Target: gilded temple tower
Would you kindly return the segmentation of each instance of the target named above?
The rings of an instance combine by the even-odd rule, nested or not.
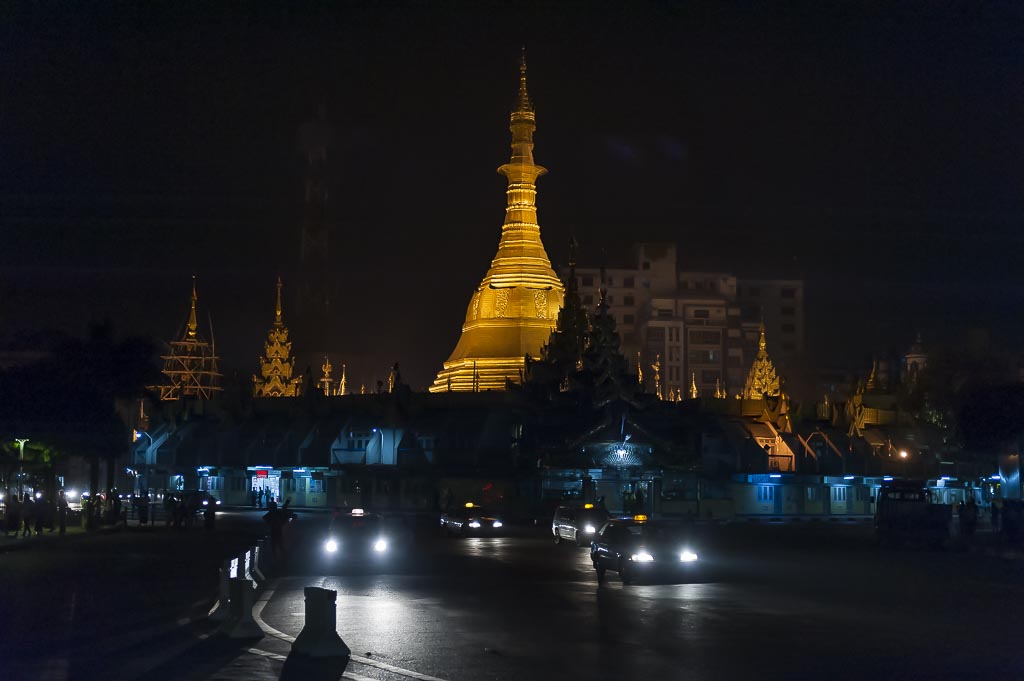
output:
[[[277,295],[274,324],[269,331],[265,347],[265,354],[260,359],[261,376],[253,375],[253,397],[297,397],[300,393],[303,379],[301,375],[293,377],[295,359],[291,355],[292,344],[288,339],[289,332],[282,319],[282,311],[281,292],[282,286],[281,277],[277,279]]]
[[[563,285],[553,270],[541,240],[536,207],[536,179],[547,171],[533,161],[535,110],[527,91],[525,54],[520,66],[520,81],[517,101],[510,117],[512,159],[497,170],[508,179],[506,213],[497,252],[486,275],[471,297],[459,342],[430,388],[430,392],[492,390],[504,390],[508,380],[519,382],[527,354],[537,358],[555,326],[564,296]]]

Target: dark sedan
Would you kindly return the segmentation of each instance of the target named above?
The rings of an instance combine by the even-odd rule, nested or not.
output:
[[[323,550],[329,560],[348,561],[384,561],[395,551],[391,538],[380,515],[366,512],[361,509],[354,509],[350,512],[340,513],[332,519],[327,535],[323,543]]]
[[[639,515],[631,519],[612,520],[605,524],[594,538],[591,547],[591,558],[599,579],[603,578],[607,570],[617,572],[623,584],[629,584],[642,578],[655,576],[672,579],[688,578],[698,564],[699,558],[686,527],[663,521],[648,521],[646,516]]]
[[[470,502],[463,506],[445,511],[440,518],[440,527],[444,532],[457,534],[461,536],[493,536],[502,532],[503,521],[485,508],[477,504]]]

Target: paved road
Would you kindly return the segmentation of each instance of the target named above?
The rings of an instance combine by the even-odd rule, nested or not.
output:
[[[625,586],[613,575],[599,585],[585,550],[555,545],[542,535],[479,539],[421,539],[415,556],[382,571],[325,566],[313,540],[294,562],[293,574],[278,579],[260,615],[268,630],[294,637],[302,627],[302,588],[310,584],[339,591],[338,629],[359,659],[349,667],[355,678],[403,679],[417,673],[454,681],[533,679],[923,679],[1024,678],[1024,659],[1019,653],[1024,619],[1016,605],[1024,594],[1021,564],[970,552],[880,551],[872,545],[869,527],[828,526],[731,526],[708,528],[701,543],[706,569],[696,582]],[[253,648],[286,656],[288,644],[270,635]],[[272,657],[258,660],[268,679],[281,669]]]
[[[925,679],[1024,678],[1024,658],[1019,654],[1024,618],[1016,604],[1024,597],[1024,564],[974,552],[880,551],[872,545],[869,528],[849,526],[722,526],[705,528],[700,544],[705,571],[693,582],[625,586],[613,575],[599,585],[585,549],[555,545],[540,531],[521,531],[508,538],[440,539],[429,525],[414,535],[409,553],[381,570],[326,564],[320,546],[326,515],[300,514],[292,565],[272,583],[256,609],[269,635],[258,641],[228,642],[200,624],[176,627],[175,622],[208,608],[215,590],[214,556],[262,529],[257,512],[229,514],[219,535],[133,532],[79,540],[78,544],[0,555],[0,578],[6,586],[0,647],[6,678],[79,679],[153,678],[221,681],[277,679],[293,638],[303,625],[303,586],[322,586],[339,591],[338,629],[355,654],[347,678],[393,680],[432,677],[448,681],[578,679]]]

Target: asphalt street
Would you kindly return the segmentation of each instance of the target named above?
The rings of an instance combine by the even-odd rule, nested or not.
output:
[[[217,595],[217,567],[223,558],[238,552],[266,530],[258,514],[250,512],[221,512],[216,530],[207,533],[200,524],[187,530],[176,530],[159,523],[154,526],[105,529],[89,535],[77,529],[66,538],[47,533],[27,539],[0,538],[0,679],[123,679],[144,677],[148,669],[194,643],[193,622],[201,622]]]
[[[316,585],[338,591],[337,628],[354,653],[347,678],[477,680],[488,679],[925,679],[1024,678],[1024,661],[1018,651],[1024,620],[1016,604],[1022,598],[1024,563],[973,551],[881,550],[874,546],[869,527],[825,523],[781,526],[740,524],[702,527],[694,541],[701,556],[701,571],[686,583],[661,582],[624,586],[613,573],[599,584],[586,549],[554,544],[543,528],[512,528],[511,536],[488,538],[440,537],[431,523],[412,528],[379,565],[329,560],[322,548],[328,516],[299,513],[289,567],[270,582],[255,610],[266,634],[262,639],[229,643],[198,622],[134,645],[118,646],[118,641],[157,621],[180,620],[210,605],[216,588],[215,560],[191,560],[181,551],[217,552],[224,544],[198,531],[188,535],[131,532],[82,540],[81,549],[48,549],[29,561],[29,551],[0,556],[0,577],[17,588],[6,598],[5,625],[3,659],[42,661],[47,674],[22,678],[142,678],[241,680],[278,679],[293,639],[303,627],[303,587]],[[236,542],[259,529],[259,513],[242,512],[221,531]],[[22,560],[51,577],[12,571],[8,559]],[[33,636],[38,623],[53,635]],[[102,570],[102,575],[83,576],[87,569]]]

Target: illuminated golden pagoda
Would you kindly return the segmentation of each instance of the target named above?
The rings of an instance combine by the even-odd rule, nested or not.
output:
[[[520,83],[516,105],[510,117],[512,159],[497,170],[508,179],[506,214],[497,251],[489,269],[471,298],[459,342],[430,387],[430,392],[458,391],[504,390],[508,380],[520,382],[526,354],[537,358],[555,326],[564,295],[563,285],[553,270],[541,240],[536,207],[536,179],[547,170],[533,162],[533,134],[536,128],[534,106],[527,93],[525,53],[520,68]]]
[[[759,349],[747,379],[743,395],[748,399],[760,399],[766,396],[778,396],[780,392],[780,382],[773,364],[769,358],[766,349],[765,327],[762,322],[760,329]]]
[[[197,319],[197,297],[195,277],[193,277],[190,312],[181,339],[168,343],[170,350],[169,354],[160,356],[164,363],[163,372],[165,379],[162,384],[148,387],[151,391],[158,392],[160,400],[167,401],[176,400],[184,397],[208,400],[224,389],[220,386],[221,374],[218,369],[218,360],[213,343],[205,341],[199,333],[199,327]]]
[[[283,324],[281,296],[282,282],[278,276],[277,285],[277,297],[275,311],[275,320],[265,343],[265,355],[260,358],[261,377],[252,376],[254,397],[295,397],[301,394],[302,375],[293,377],[295,358],[290,356],[292,344],[288,339],[289,329]]]

